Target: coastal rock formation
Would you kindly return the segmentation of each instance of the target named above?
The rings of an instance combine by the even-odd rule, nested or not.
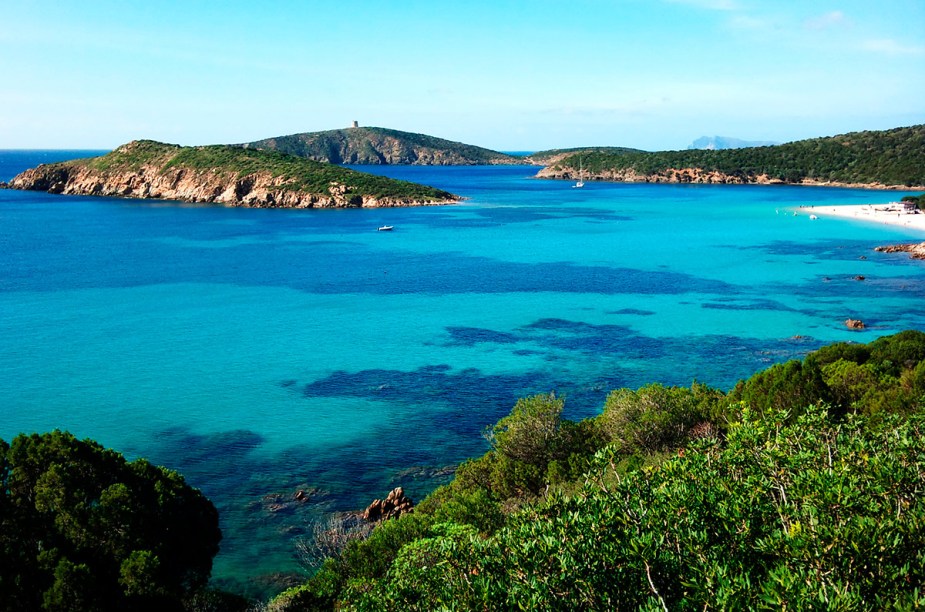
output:
[[[766,175],[750,176],[743,172],[739,173],[729,174],[713,170],[706,170],[699,168],[671,168],[651,173],[645,173],[639,172],[632,168],[623,169],[609,169],[593,172],[585,171],[584,180],[598,180],[634,183],[679,183],[704,184],[778,184],[783,182],[772,180]],[[578,168],[551,166],[538,171],[537,178],[552,178],[574,180],[578,178]]]
[[[805,179],[797,181],[789,181],[773,178],[766,174],[752,174],[742,171],[727,173],[716,170],[707,170],[697,167],[685,167],[683,168],[670,168],[650,173],[639,172],[632,168],[620,169],[610,169],[594,172],[584,171],[584,180],[595,180],[632,183],[662,183],[679,184],[780,185],[823,186],[874,189],[908,189],[904,186],[885,185],[880,183],[843,183]],[[536,178],[549,178],[571,180],[578,180],[578,168],[551,166],[542,169],[537,173]]]
[[[304,133],[275,137],[239,145],[244,148],[277,151],[323,162],[339,164],[382,165],[395,164],[420,165],[466,165],[525,164],[530,163],[522,158],[479,147],[425,135],[375,127],[355,127],[351,128]]]
[[[413,511],[413,501],[405,495],[402,487],[397,487],[390,492],[384,500],[375,499],[362,514],[362,518],[370,522],[375,522],[392,518],[396,518],[405,513],[409,513]]]
[[[865,329],[865,325],[862,320],[850,319],[845,320],[845,325],[850,329],[860,330]]]
[[[229,146],[197,147],[182,147],[149,141],[133,141],[102,157],[39,166],[21,173],[9,185],[16,189],[45,191],[58,194],[112,196],[132,198],[161,199],[261,208],[304,208],[387,207],[444,204],[458,201],[458,197],[441,190],[367,174],[278,153],[251,151]]]
[[[672,168],[652,173],[641,173],[632,168],[626,169],[613,169],[594,172],[585,172],[584,179],[634,183],[675,183],[708,184],[778,184],[783,182],[773,180],[764,175],[752,177],[744,173],[727,174],[717,171],[710,171],[699,168]],[[552,166],[543,169],[537,173],[537,178],[552,178],[574,180],[578,178],[578,172],[577,168]]]
[[[912,259],[925,260],[925,242],[920,243],[879,246],[875,248],[875,251],[889,253],[903,252],[908,253]]]

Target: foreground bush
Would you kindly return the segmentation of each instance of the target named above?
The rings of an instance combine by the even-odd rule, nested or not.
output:
[[[871,428],[865,417],[851,416],[842,424],[833,424],[824,409],[812,408],[792,422],[784,412],[760,420],[747,413],[742,423],[731,427],[725,446],[715,439],[698,443],[676,458],[607,483],[614,478],[608,451],[598,454],[598,470],[580,495],[553,499],[518,514],[492,538],[480,538],[474,530],[446,525],[433,528],[430,536],[403,549],[384,580],[351,584],[349,604],[360,609],[657,609],[731,609],[776,608],[877,609],[925,605],[925,501],[925,415],[920,411],[909,417],[891,415]]]
[[[207,583],[221,536],[216,508],[198,491],[188,486],[180,475],[142,460],[128,462],[119,454],[90,441],[80,441],[70,434],[57,431],[43,435],[19,435],[9,445],[0,439],[0,610],[97,610],[180,609]]]

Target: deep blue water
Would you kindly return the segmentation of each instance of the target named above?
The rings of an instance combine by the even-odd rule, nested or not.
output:
[[[266,575],[299,571],[294,544],[326,512],[359,509],[399,484],[417,500],[447,478],[445,468],[486,450],[480,432],[508,412],[520,395],[555,390],[567,398],[567,417],[595,415],[610,389],[653,382],[687,385],[694,380],[725,388],[767,366],[837,340],[866,341],[907,328],[925,329],[925,264],[871,251],[877,244],[924,239],[906,230],[824,218],[812,222],[803,207],[895,201],[904,193],[797,187],[643,185],[591,183],[579,191],[566,182],[536,180],[530,167],[365,167],[368,171],[433,185],[469,198],[462,205],[406,209],[313,211],[251,210],[0,190],[0,437],[60,428],[181,471],[219,506],[225,536],[213,575],[223,585],[261,589],[273,581]],[[0,181],[38,163],[85,155],[81,152],[0,152]],[[862,318],[870,328],[856,333],[843,326],[846,318]],[[308,504],[288,501],[300,489],[314,492]],[[396,226],[390,234],[374,230],[384,224]]]

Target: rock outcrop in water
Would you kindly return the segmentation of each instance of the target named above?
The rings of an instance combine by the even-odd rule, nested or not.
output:
[[[397,517],[413,511],[413,501],[405,495],[402,487],[397,487],[391,491],[384,500],[375,499],[361,515],[363,519],[371,522],[375,522]]]
[[[876,247],[875,250],[879,252],[889,253],[904,252],[909,254],[912,259],[925,260],[925,242],[920,243],[906,244],[880,246]]]
[[[404,181],[399,181],[279,153],[244,149],[230,146],[183,147],[150,141],[133,141],[101,157],[42,165],[19,174],[10,183],[11,188],[65,194],[161,199],[261,208],[304,208],[387,207],[443,204],[459,201],[458,197],[444,191]]]

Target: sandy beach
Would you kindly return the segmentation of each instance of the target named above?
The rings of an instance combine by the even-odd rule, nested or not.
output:
[[[890,204],[825,206],[798,209],[798,214],[823,217],[836,217],[904,227],[917,230],[925,234],[925,215],[921,211],[915,212],[907,211],[901,203],[888,203]]]

